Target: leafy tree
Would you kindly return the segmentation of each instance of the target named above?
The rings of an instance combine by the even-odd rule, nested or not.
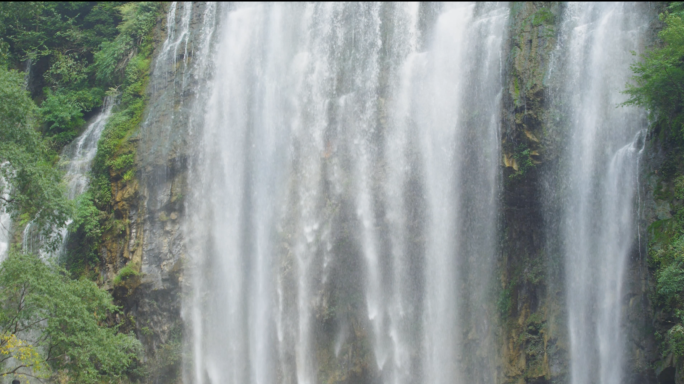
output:
[[[46,378],[57,372],[79,383],[91,383],[121,377],[135,360],[141,344],[131,335],[120,333],[114,320],[120,309],[112,304],[111,296],[86,279],[72,280],[66,275],[66,271],[53,264],[47,264],[32,254],[12,253],[0,266],[0,376],[11,374]],[[14,364],[7,364],[11,358],[15,360]]]
[[[84,58],[88,58],[96,50],[103,41],[113,39],[117,34],[116,26],[122,20],[118,7],[123,3],[119,2],[104,3],[90,2],[2,2],[0,6],[0,35],[9,44],[10,58],[12,62],[18,63],[30,58],[35,61],[43,57],[48,57],[57,53],[66,54],[70,52],[79,54]]]
[[[674,12],[660,15],[661,20],[665,23],[665,27],[659,34],[662,45],[651,50],[641,56],[641,60],[631,66],[634,75],[625,92],[630,97],[624,105],[635,105],[644,107],[648,110],[655,127],[665,128],[677,142],[684,142],[684,23],[681,12]],[[681,7],[681,3],[673,3],[669,9],[673,11],[678,11]]]
[[[60,173],[53,166],[54,155],[49,149],[47,144],[35,129],[38,117],[35,105],[23,87],[23,75],[14,71],[9,71],[0,67],[0,110],[0,175],[5,181],[0,187],[0,205],[8,211],[16,222],[32,220],[46,240],[48,247],[54,248],[58,241],[54,229],[63,226],[72,211],[72,204],[66,199]]]
[[[127,67],[128,61],[134,52],[134,48],[144,45],[149,37],[149,33],[156,22],[157,12],[159,9],[159,4],[154,2],[141,2],[139,3],[129,3],[122,5],[118,8],[121,12],[122,16],[122,21],[117,27],[119,34],[116,38],[110,41],[106,41],[101,44],[100,49],[95,55],[95,61],[94,65],[97,70],[97,77],[99,81],[106,83],[117,79],[121,80],[124,75],[124,71]]]
[[[84,114],[101,105],[108,83],[97,81],[94,55],[107,43],[115,39],[119,31],[116,27],[121,21],[121,3],[73,2],[32,2],[28,3],[6,2],[0,4],[0,64],[24,70],[29,59],[31,66],[31,91],[36,100],[43,101],[39,110],[47,132],[53,139],[52,145],[58,149],[73,139],[84,124]]]

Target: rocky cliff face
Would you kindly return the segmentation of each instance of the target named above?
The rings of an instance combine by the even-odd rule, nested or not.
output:
[[[558,156],[553,138],[546,134],[545,123],[548,119],[547,74],[552,52],[556,44],[560,5],[556,3],[527,3],[514,4],[511,12],[506,83],[503,111],[502,138],[504,175],[502,241],[502,253],[499,262],[501,289],[499,304],[503,324],[500,339],[502,347],[502,382],[519,383],[528,382],[543,383],[567,376],[567,347],[563,333],[561,310],[563,299],[561,287],[550,283],[558,280],[560,260],[553,260],[547,252],[545,232],[542,175],[547,164],[554,161]]]
[[[184,213],[184,198],[187,188],[187,160],[192,125],[188,123],[188,110],[193,107],[199,79],[195,57],[203,47],[196,32],[204,28],[213,28],[214,22],[212,8],[203,3],[166,6],[167,17],[161,20],[155,31],[155,54],[147,91],[148,97],[147,109],[142,124],[132,141],[137,142],[136,180],[127,183],[114,176],[112,186],[115,215],[126,223],[125,230],[107,237],[101,251],[106,261],[103,276],[105,287],[113,290],[115,296],[123,305],[137,336],[144,343],[147,374],[150,383],[167,383],[180,382],[183,327],[181,316],[184,247],[180,223]],[[117,285],[112,284],[116,273],[127,263],[138,266],[142,274],[127,279]]]
[[[500,254],[497,267],[499,326],[495,333],[499,347],[497,383],[567,383],[569,351],[563,288],[563,265],[553,233],[558,229],[548,220],[559,205],[546,191],[554,186],[544,182],[557,171],[562,128],[547,96],[554,82],[549,70],[563,6],[558,3],[526,2],[511,5],[502,117],[502,175],[503,180]],[[107,242],[102,251],[109,265],[108,280],[112,280],[121,257],[140,263],[142,276],[114,289],[129,314],[133,314],[136,333],[145,344],[152,382],[162,383],[180,382],[181,373],[183,260],[186,256],[181,225],[188,193],[187,178],[195,127],[189,112],[202,106],[197,96],[208,71],[201,59],[208,51],[212,36],[207,30],[216,27],[216,7],[202,3],[190,5],[180,3],[169,7],[167,20],[159,28],[157,52],[148,92],[150,99],[145,119],[138,135],[138,181],[120,189],[116,185],[116,212],[130,224],[119,237]],[[640,231],[630,262],[626,294],[623,301],[627,322],[629,367],[628,383],[666,383],[674,363],[661,361],[653,336],[654,322],[649,297],[652,292],[647,262],[646,229],[650,223],[671,214],[667,201],[654,197],[654,172],[664,161],[663,150],[654,144],[642,164]],[[315,310],[317,324],[316,357],[321,368],[318,378],[327,383],[372,383],[376,377],[362,306],[356,306],[351,298],[360,293],[343,289],[360,283],[333,279],[321,289]],[[341,235],[353,221],[345,218],[345,209],[331,210],[331,224]],[[349,336],[340,351],[335,352],[333,336],[345,326]],[[358,262],[351,260],[349,264],[336,266],[340,276],[360,276],[353,270]],[[345,237],[340,235],[335,246],[351,254]],[[287,280],[288,264],[280,266],[283,278]]]

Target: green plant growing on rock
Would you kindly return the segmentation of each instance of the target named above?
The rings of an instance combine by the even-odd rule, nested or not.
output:
[[[528,172],[536,166],[536,165],[532,157],[533,152],[530,148],[523,144],[519,144],[515,150],[512,156],[515,160],[518,166],[518,168],[514,173],[510,175],[510,179],[516,179],[521,178]]]
[[[667,337],[666,337],[669,347],[669,352],[673,353],[673,355],[680,358],[684,356],[684,327],[680,324],[675,324],[667,333]]]
[[[653,271],[655,283],[655,289],[652,299],[656,310],[660,313],[662,318],[668,319],[666,325],[656,336],[661,342],[661,350],[665,356],[671,353],[678,361],[684,358],[684,333],[683,329],[684,291],[684,207],[676,202],[684,193],[684,183],[682,183],[682,170],[674,168],[664,175],[656,187],[662,189],[654,194],[656,198],[666,199],[675,211],[672,218],[655,221],[649,227],[649,268]]]
[[[555,16],[549,9],[544,7],[536,11],[532,17],[532,25],[535,27],[541,26],[543,24],[553,24],[555,21]]]
[[[133,263],[129,263],[122,268],[115,277],[112,283],[116,286],[122,285],[127,280],[132,277],[140,276],[140,272],[138,271],[139,267],[137,265],[133,265]]]
[[[68,227],[70,234],[68,239],[66,252],[62,261],[65,267],[71,272],[73,276],[79,276],[95,269],[99,264],[98,250],[101,244],[101,239],[103,231],[102,223],[106,216],[94,205],[91,192],[87,192],[76,198],[76,208],[72,223]]]
[[[117,27],[118,34],[115,39],[104,41],[94,56],[95,77],[104,84],[118,83],[115,94],[120,95],[120,100],[108,122],[98,144],[98,150],[93,163],[89,193],[84,197],[90,201],[80,204],[89,207],[92,216],[96,215],[92,208],[99,210],[99,238],[88,237],[95,253],[106,238],[116,237],[124,233],[128,223],[118,220],[111,212],[115,203],[112,184],[121,181],[132,184],[135,180],[136,145],[131,138],[142,121],[147,99],[145,92],[149,78],[151,58],[153,50],[152,31],[162,8],[159,2],[143,2],[139,3],[128,3],[117,8],[121,14],[121,22]],[[85,229],[83,220],[73,230],[95,235],[98,231]]]
[[[506,288],[501,290],[497,303],[497,307],[502,318],[506,318],[509,314],[512,307],[512,287]]]

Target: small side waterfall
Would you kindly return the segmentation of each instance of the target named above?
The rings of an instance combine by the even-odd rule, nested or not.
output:
[[[4,208],[0,208],[0,262],[2,262],[5,258],[9,249],[10,241],[11,227],[12,223],[10,214]],[[0,177],[0,187],[6,182]],[[5,194],[4,198],[9,198],[8,194]]]
[[[636,227],[637,162],[644,144],[645,113],[637,108],[617,108],[626,98],[620,93],[631,74],[629,64],[635,59],[629,52],[641,50],[649,19],[644,5],[624,3],[569,3],[565,8],[553,76],[558,76],[560,83],[552,96],[569,130],[559,174],[561,182],[555,189],[561,193],[560,249],[565,258],[566,290],[570,348],[571,382],[575,384],[622,384],[625,365],[625,334],[622,330],[622,317],[624,302],[624,285],[630,256],[638,250]]]
[[[61,157],[66,171],[64,178],[67,184],[68,198],[72,200],[84,193],[88,187],[90,180],[90,172],[93,161],[97,153],[98,142],[112,112],[112,109],[115,104],[113,97],[107,96],[104,100],[102,110],[79,137],[63,149]],[[66,243],[68,236],[67,228],[66,227],[61,230],[62,244],[62,249]],[[72,222],[69,219],[67,226]],[[64,252],[63,248],[60,253]]]
[[[93,161],[97,152],[97,146],[102,133],[112,112],[112,109],[115,103],[113,98],[109,96],[104,99],[102,110],[88,126],[84,132],[74,141],[64,148],[61,155],[63,166],[66,171],[64,178],[68,187],[68,197],[72,200],[84,193],[88,186],[89,182],[89,175]]]
[[[67,197],[73,200],[86,191],[89,183],[89,175],[93,160],[97,152],[98,142],[110,116],[114,105],[114,99],[108,96],[104,100],[102,110],[78,137],[63,149],[61,156],[61,166],[65,171],[64,181],[67,185]],[[23,232],[22,247],[25,252],[42,252],[41,249],[43,241],[38,234],[32,231],[32,223],[28,223]],[[70,224],[70,219],[63,228],[56,229],[62,239],[62,248],[66,242],[68,234],[66,226]],[[58,253],[63,253],[63,248]]]
[[[328,375],[346,375],[351,382],[377,380],[388,383],[490,383],[495,379],[495,352],[490,327],[498,314],[490,305],[491,278],[497,248],[496,221],[498,210],[500,147],[499,133],[504,33],[509,11],[507,4],[428,4],[326,3],[318,4],[229,4],[220,6],[215,50],[203,65],[213,71],[198,108],[190,113],[190,125],[200,128],[190,171],[186,229],[190,292],[186,297],[184,316],[190,323],[191,364],[185,372],[186,383],[314,383],[327,381]]]

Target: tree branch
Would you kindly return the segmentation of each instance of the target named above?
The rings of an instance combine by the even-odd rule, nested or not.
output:
[[[0,200],[2,200],[6,202],[6,203],[10,203],[10,204],[16,201],[15,200],[14,198],[5,198],[2,196],[0,196]]]

